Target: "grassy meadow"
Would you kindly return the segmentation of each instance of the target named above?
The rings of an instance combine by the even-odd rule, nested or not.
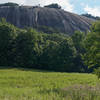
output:
[[[98,84],[98,80],[96,76],[92,74],[76,73],[69,73],[51,72],[35,70],[29,70],[21,69],[9,68],[7,69],[0,69],[0,100],[100,100],[99,92],[100,88],[100,87]]]

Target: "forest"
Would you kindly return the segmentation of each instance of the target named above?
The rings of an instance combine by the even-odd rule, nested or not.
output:
[[[83,32],[77,31],[72,35],[70,36],[65,34],[55,33],[49,34],[41,32],[39,32],[32,28],[27,27],[29,28],[20,29],[11,24],[6,22],[6,20],[2,18],[0,22],[0,66],[6,67],[8,66],[12,66],[16,68],[22,67],[23,68],[33,68],[38,69],[55,71],[64,72],[91,72],[95,69],[99,68],[100,66],[100,21],[94,22],[91,27],[90,30],[85,33]]]

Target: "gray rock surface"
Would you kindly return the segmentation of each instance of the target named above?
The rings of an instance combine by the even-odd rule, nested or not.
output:
[[[80,16],[76,14],[70,13],[61,9],[48,8],[44,7],[40,7],[26,6],[14,6],[16,7],[2,6],[4,7],[0,7],[0,18],[6,18],[7,21],[13,24],[18,27],[23,28],[27,26],[29,27],[33,27],[33,28],[37,26],[37,27],[40,26],[47,26],[55,29],[63,33],[69,34],[73,34],[75,30],[84,31],[90,30],[89,29],[89,28],[91,24],[92,20],[83,16]]]

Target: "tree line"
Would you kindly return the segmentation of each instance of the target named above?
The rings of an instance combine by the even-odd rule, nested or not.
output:
[[[3,18],[0,23],[0,66],[6,67],[9,66],[18,67],[29,68],[33,68],[46,70],[50,70],[64,72],[89,72],[93,71],[94,68],[96,68],[100,67],[100,61],[99,63],[100,57],[100,23],[99,21],[94,23],[91,27],[91,31],[86,34],[82,32],[77,31],[71,36],[66,35],[62,34],[58,34],[54,33],[52,34],[48,34],[41,32],[37,32],[35,29],[31,28],[20,29],[9,23],[7,23]]]

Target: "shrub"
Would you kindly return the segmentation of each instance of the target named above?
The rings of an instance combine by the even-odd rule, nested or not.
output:
[[[96,69],[94,69],[94,73],[97,75],[98,79],[100,79],[100,67]]]

